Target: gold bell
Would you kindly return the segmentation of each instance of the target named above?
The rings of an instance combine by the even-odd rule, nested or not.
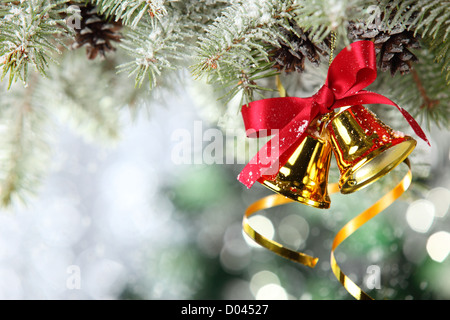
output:
[[[372,112],[360,105],[355,105],[334,116],[327,126],[331,144],[340,171],[340,175],[339,185],[341,193],[346,194],[356,191],[374,182],[385,175],[406,159],[416,146],[416,141],[412,138],[401,133],[394,131],[377,118]]]
[[[279,171],[275,177],[262,176],[258,181],[268,188],[282,195],[298,202],[318,208],[325,209],[330,207],[330,200],[327,188],[328,178],[331,156],[331,146],[327,140],[310,135],[309,134],[295,150],[285,165]]]

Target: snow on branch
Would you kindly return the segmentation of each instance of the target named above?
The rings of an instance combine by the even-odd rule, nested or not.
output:
[[[29,1],[0,1],[0,68],[2,72],[1,79],[8,78],[8,89],[15,82],[20,79],[23,83],[27,84],[29,64],[31,65],[40,73],[44,75],[50,61],[55,62],[52,57],[52,53],[61,53],[60,46],[64,46],[64,42],[61,40],[63,36],[67,36],[71,32],[61,15],[65,8],[64,4],[68,2],[67,0],[54,1],[42,0],[33,0]]]
[[[254,90],[265,89],[258,86],[255,81],[275,73],[270,68],[271,64],[267,48],[271,46],[279,46],[278,38],[285,38],[282,32],[283,28],[291,31],[292,27],[289,22],[293,17],[291,13],[295,1],[285,1],[273,0],[263,1],[251,0],[249,1],[239,1],[229,8],[207,28],[205,36],[200,37],[196,57],[196,62],[192,68],[193,74],[197,77],[207,77],[208,81],[227,84],[234,87],[230,93],[231,97],[243,89],[246,100],[250,100]]]
[[[145,16],[157,17],[167,14],[167,11],[165,5],[166,0],[127,0],[123,1],[105,0],[96,0],[92,1],[98,6],[100,13],[115,17],[116,21],[121,20],[125,24],[135,28],[140,21]]]

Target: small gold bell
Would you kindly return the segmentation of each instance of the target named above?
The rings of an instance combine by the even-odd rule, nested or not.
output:
[[[331,155],[331,147],[328,140],[308,135],[295,150],[285,165],[279,171],[275,177],[262,176],[258,181],[268,188],[295,201],[317,208],[325,209],[330,207],[330,200],[327,189],[328,177]]]
[[[339,182],[340,192],[346,194],[356,191],[372,183],[385,175],[406,159],[416,146],[416,141],[412,138],[401,133],[394,131],[377,118],[372,112],[360,105],[355,105],[335,115],[327,126],[331,144],[341,175]]]

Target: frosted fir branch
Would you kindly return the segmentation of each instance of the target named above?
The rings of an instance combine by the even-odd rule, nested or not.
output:
[[[52,55],[54,53],[61,53],[59,46],[64,46],[63,38],[69,36],[71,32],[60,15],[65,9],[66,0],[55,1],[39,0],[27,1],[14,2],[8,1],[0,1],[0,16],[1,21],[0,38],[0,69],[2,70],[1,81],[8,77],[8,89],[15,82],[20,79],[26,85],[28,78],[28,73],[29,65],[33,66],[38,72],[44,76],[50,62],[54,62]]]
[[[120,72],[127,72],[131,75],[135,75],[135,85],[139,88],[148,76],[150,88],[156,87],[157,78],[166,70],[173,70],[180,67],[180,63],[185,57],[185,45],[183,42],[186,36],[185,30],[182,29],[182,25],[175,22],[180,17],[175,14],[168,19],[145,19],[135,28],[127,31],[121,44],[121,48],[134,60],[127,63],[121,64],[118,68]]]
[[[391,97],[396,103],[408,110],[416,120],[430,128],[434,126],[447,129],[450,128],[450,119],[448,115],[450,112],[450,92],[448,89],[447,81],[444,74],[441,74],[442,64],[435,63],[435,56],[425,49],[415,51],[419,61],[409,74],[392,77],[384,73],[379,74],[377,81],[378,87],[376,91],[385,92],[387,97]]]
[[[441,72],[446,76],[447,85],[450,85],[450,41],[440,41],[441,37],[435,37],[437,38],[432,40],[428,42],[429,48],[430,46],[430,51],[434,54],[435,58],[435,62],[442,65]]]
[[[440,32],[442,36],[442,41],[446,40],[450,33],[450,25],[448,22],[450,18],[450,0],[381,0],[378,5],[385,13],[385,20],[389,19],[391,25],[401,24],[406,26],[410,30],[424,37],[430,37],[435,38]]]
[[[87,60],[83,51],[67,51],[58,62],[66,67],[52,66],[49,70],[47,78],[39,81],[38,90],[43,97],[49,114],[57,116],[63,123],[67,123],[72,129],[87,140],[99,143],[110,144],[116,142],[121,133],[120,116],[120,111],[136,93],[133,89],[133,84],[124,76],[118,76],[111,60],[105,60],[101,62]]]
[[[292,30],[288,20],[292,20],[293,1],[281,1],[277,0],[259,1],[253,0],[251,1],[238,1],[224,11],[223,15],[216,19],[206,30],[206,35],[199,38],[199,47],[195,56],[196,62],[192,67],[192,72],[197,78],[206,77],[209,83],[224,84],[224,87],[231,87],[228,96],[231,98],[242,91],[246,103],[253,99],[253,92],[268,89],[257,85],[256,80],[275,75],[274,71],[270,69],[271,64],[268,51],[269,47],[279,46],[278,38],[284,38],[282,28]]]
[[[100,13],[109,16],[113,16],[117,22],[120,20],[125,24],[135,28],[144,16],[157,17],[166,15],[167,11],[165,5],[166,0],[124,0],[120,1],[112,0],[93,0],[92,2],[97,5]]]
[[[423,53],[419,54],[419,59],[423,59],[422,63],[418,64],[412,71],[410,77],[410,82],[414,84],[415,88],[412,95],[417,97],[415,104],[416,107],[411,114],[427,125],[428,128],[435,126],[446,129],[450,129],[450,120],[448,116],[450,113],[450,91],[448,85],[448,79],[446,79],[444,74],[439,74],[442,68],[440,64],[436,63],[433,55],[425,51],[426,57]]]
[[[48,125],[48,116],[44,107],[35,96],[34,81],[30,81],[30,85],[26,88],[15,85],[10,91],[0,93],[0,130],[2,137],[0,144],[0,206],[9,207],[14,204],[27,203],[28,197],[34,194],[43,176],[47,170],[50,153],[49,140],[47,135]]]
[[[196,69],[201,72],[205,71],[220,70],[222,65],[230,64],[237,57],[242,53],[243,57],[235,62],[245,63],[249,60],[256,62],[255,58],[250,53],[253,49],[264,55],[267,59],[268,55],[264,48],[263,42],[272,42],[273,45],[277,45],[276,39],[282,36],[278,26],[282,25],[289,28],[289,25],[284,21],[293,17],[289,13],[292,9],[292,1],[267,1],[260,3],[260,1],[253,0],[243,3],[238,3],[226,10],[206,31],[206,35],[200,37],[198,57],[199,62]]]
[[[448,85],[450,82],[450,45],[448,40],[450,33],[450,0],[381,0],[379,3],[369,6],[368,10],[372,12],[369,19],[364,23],[371,23],[390,32],[400,29],[412,31],[416,37],[420,38],[425,46],[429,47],[430,51],[435,55],[435,62],[442,65],[441,71],[446,77]]]
[[[332,32],[336,34],[338,38],[346,40],[346,30],[348,21],[357,20],[363,17],[368,17],[365,8],[377,2],[373,0],[311,0],[307,1],[299,0],[295,0],[295,9],[293,13],[297,24],[304,30],[309,32],[312,41],[318,43],[322,41]]]
[[[205,28],[216,19],[216,17],[220,16],[224,10],[235,2],[235,0],[186,0],[182,1],[173,1],[167,2],[167,7],[168,11],[173,10],[181,14],[183,25],[196,33],[195,38],[204,33]]]
[[[133,60],[118,66],[119,72],[125,72],[135,77],[135,87],[141,87],[145,80],[149,78],[149,85],[151,89],[163,81],[163,76],[171,71],[189,66],[192,56],[192,49],[198,36],[203,33],[203,28],[207,25],[226,7],[234,0],[187,0],[182,2],[178,1],[165,1],[164,15],[160,15],[156,19],[150,15],[144,15],[135,27],[127,26],[123,29],[123,37],[120,48]]]
[[[17,203],[27,203],[30,197],[35,195],[49,167],[52,142],[55,137],[53,130],[53,119],[59,119],[89,141],[110,145],[115,143],[120,135],[122,129],[120,119],[122,109],[139,103],[142,92],[135,90],[127,77],[116,75],[115,64],[108,60],[100,62],[86,61],[83,51],[68,51],[60,57],[59,65],[50,65],[46,78],[42,78],[36,73],[31,74],[29,83],[25,88],[18,83],[12,85],[9,91],[5,91],[6,83],[0,83],[0,133],[2,137],[0,141],[0,207],[10,207]]]

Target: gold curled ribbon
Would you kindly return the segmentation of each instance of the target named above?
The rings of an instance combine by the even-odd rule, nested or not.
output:
[[[339,230],[334,239],[331,250],[330,262],[332,270],[338,280],[350,294],[358,300],[374,300],[366,293],[347,276],[342,271],[335,258],[334,252],[340,244],[363,225],[388,207],[408,189],[412,180],[411,166],[408,158],[404,162],[408,167],[408,171],[399,184],[381,198],[370,207],[349,221],[344,227]],[[294,202],[295,201],[278,194],[274,194],[263,198],[255,202],[248,207],[244,215],[242,223],[244,232],[258,244],[283,257],[306,266],[313,267],[317,264],[318,258],[310,256],[306,254],[286,247],[281,244],[262,235],[252,228],[249,223],[249,217],[262,210]],[[337,183],[328,185],[330,195],[339,191]]]
[[[297,251],[290,249],[275,241],[265,237],[256,231],[250,226],[248,218],[255,213],[262,210],[293,202],[293,200],[277,194],[275,194],[263,198],[255,202],[248,207],[243,218],[243,229],[249,237],[253,239],[258,244],[283,257],[293,261],[310,267],[314,267],[319,259]]]

